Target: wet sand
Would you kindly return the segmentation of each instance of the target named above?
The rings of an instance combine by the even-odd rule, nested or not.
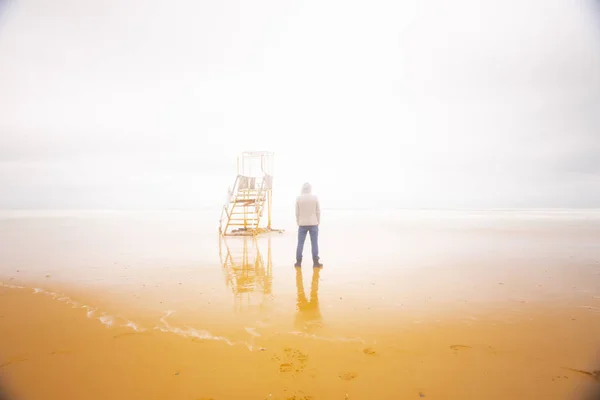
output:
[[[600,386],[594,371],[600,369],[600,219],[595,213],[497,214],[330,213],[332,223],[320,233],[324,269],[315,271],[307,262],[301,270],[293,268],[294,225],[283,224],[288,232],[255,240],[236,238],[220,239],[210,229],[208,216],[184,213],[128,214],[11,215],[0,220],[0,283],[0,380],[16,399],[320,399],[423,398],[446,399],[584,399]]]

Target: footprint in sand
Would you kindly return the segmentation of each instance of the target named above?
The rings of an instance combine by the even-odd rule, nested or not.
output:
[[[279,370],[281,372],[302,372],[306,368],[308,361],[308,355],[297,349],[289,348],[285,348],[283,356],[274,355],[271,359],[278,362],[283,361],[280,363]]]
[[[450,348],[451,349],[455,351],[470,349],[472,348],[471,346],[461,345],[451,345]]]
[[[281,365],[280,363],[279,370],[281,372],[290,372],[294,369],[293,368],[291,363],[282,363]]]
[[[599,382],[600,382],[600,370],[591,371],[587,371],[569,368],[565,368],[568,370],[582,374],[586,375]]]
[[[353,380],[358,377],[358,374],[355,372],[348,372],[340,375],[339,374],[339,378],[346,381],[350,381]]]
[[[2,368],[10,365],[13,364],[25,361],[29,360],[28,359],[24,357],[22,358],[16,358],[9,360],[6,362],[2,364],[0,364],[0,368]]]
[[[363,348],[363,353],[367,355],[375,355],[378,353],[372,348],[365,348],[364,350]]]

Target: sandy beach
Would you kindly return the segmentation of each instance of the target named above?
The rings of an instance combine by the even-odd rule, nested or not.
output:
[[[0,0],[0,400],[600,400],[600,0],[318,1]],[[320,259],[312,258],[310,238],[318,237]],[[306,236],[302,267],[295,248]],[[261,233],[254,237],[221,237],[232,232]]]
[[[321,235],[322,270],[305,263],[301,270],[293,267],[296,233],[289,216],[275,215],[283,232],[252,238],[219,238],[211,211],[194,212],[1,212],[0,222],[0,379],[11,399],[303,399],[587,399],[600,389],[600,211],[328,211]]]

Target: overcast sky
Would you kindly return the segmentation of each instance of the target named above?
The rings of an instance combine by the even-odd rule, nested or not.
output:
[[[189,0],[20,0],[5,2],[0,17],[0,208],[187,208],[220,205],[235,177],[235,156],[242,150],[270,150],[276,152],[276,208],[290,208],[304,181],[310,181],[326,207],[600,207],[600,10],[593,0],[380,0],[364,1],[318,0]]]

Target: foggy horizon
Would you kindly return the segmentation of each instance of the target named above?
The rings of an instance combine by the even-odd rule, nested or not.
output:
[[[456,2],[378,1],[365,5],[334,1],[304,2],[265,0],[251,4],[236,0],[217,3],[60,0],[51,3],[35,0],[0,2],[0,168],[0,209],[196,209],[221,207],[236,176],[236,156],[246,150],[275,151],[274,209],[290,211],[304,181],[311,182],[325,209],[475,209],[600,208],[600,13],[595,2],[559,0],[522,2],[461,0]]]

